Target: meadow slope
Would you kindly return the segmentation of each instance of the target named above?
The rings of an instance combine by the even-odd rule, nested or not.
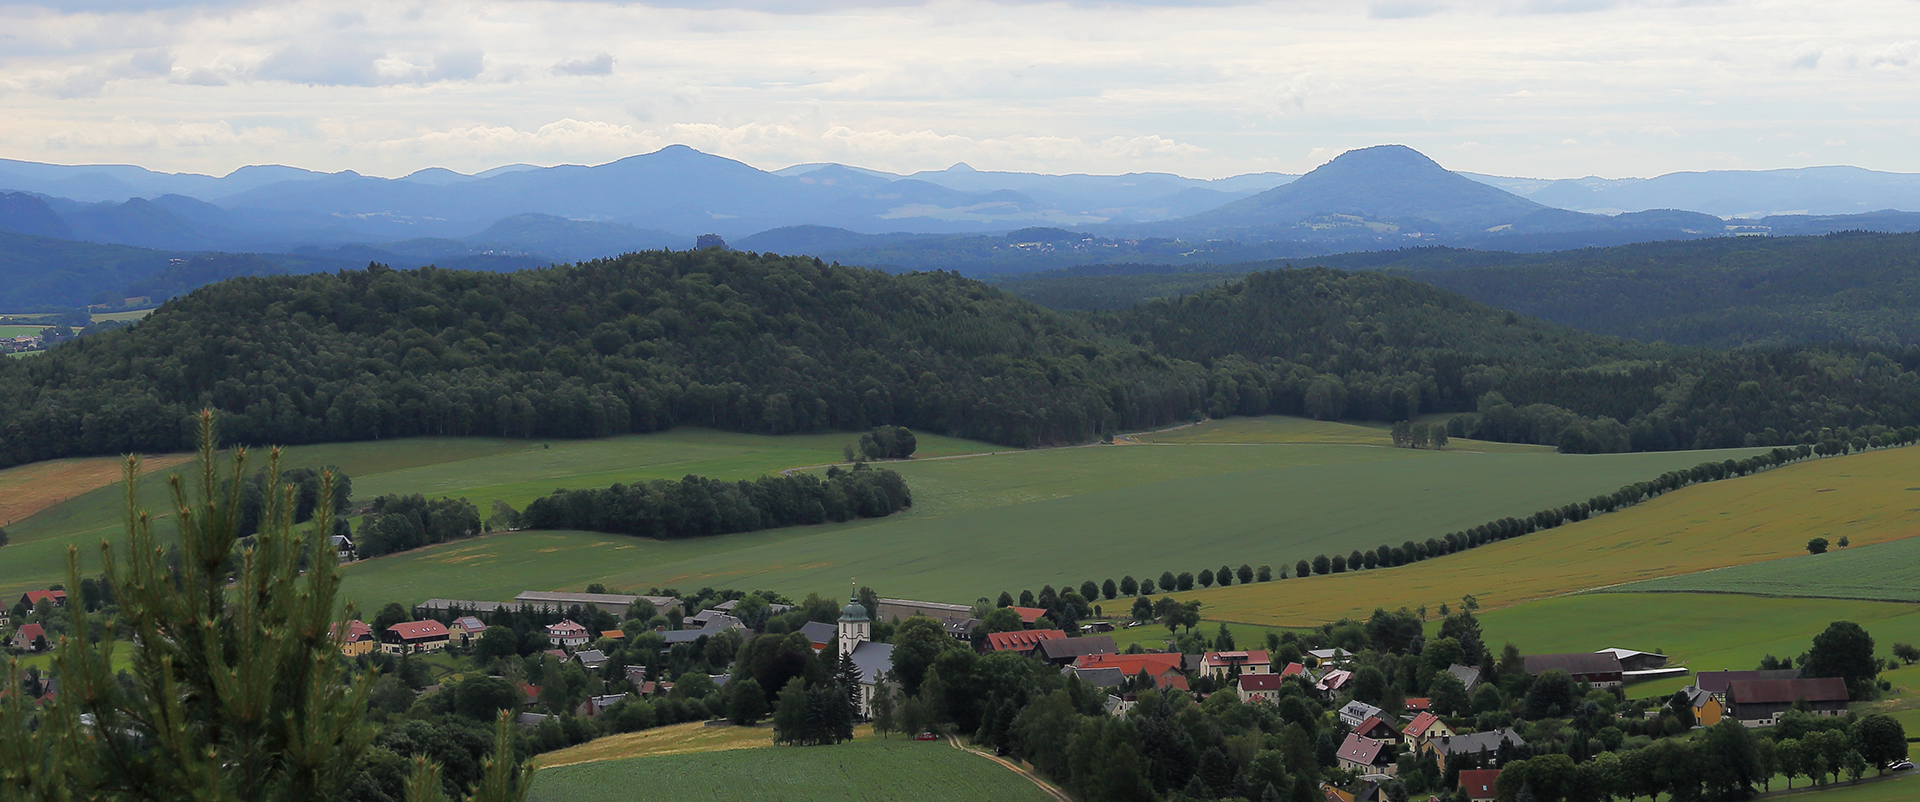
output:
[[[647,798],[686,799],[749,799],[785,802],[912,799],[921,802],[971,802],[988,798],[1000,802],[1041,802],[1051,799],[1027,779],[980,756],[953,748],[943,741],[923,742],[896,740],[858,740],[828,747],[777,747],[667,755],[564,766],[538,771],[529,798],[533,802],[593,802],[608,798],[609,789],[645,789]]]

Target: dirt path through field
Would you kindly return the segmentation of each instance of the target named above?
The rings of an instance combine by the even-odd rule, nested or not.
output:
[[[999,764],[1031,781],[1044,793],[1058,802],[1075,802],[1068,794],[1044,780],[1032,771],[1020,765],[984,751],[965,746],[957,736],[949,735],[947,739],[950,745],[957,749],[977,755]]]
[[[0,471],[0,526],[6,526],[83,494],[117,482],[121,479],[124,461],[120,456],[55,460],[29,464]],[[185,462],[188,455],[160,455],[142,458],[143,471],[150,472],[163,470]]]

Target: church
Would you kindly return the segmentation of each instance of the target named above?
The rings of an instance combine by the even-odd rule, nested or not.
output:
[[[876,687],[887,680],[883,676],[891,670],[893,648],[891,644],[876,643],[871,640],[872,624],[868,611],[860,603],[856,594],[843,609],[837,623],[836,639],[838,650],[850,654],[860,676],[859,713],[862,718],[870,718],[872,713],[871,705]]]

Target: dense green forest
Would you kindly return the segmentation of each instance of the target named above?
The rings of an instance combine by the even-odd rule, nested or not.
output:
[[[883,517],[911,506],[911,494],[903,478],[894,471],[872,469],[862,462],[850,471],[831,466],[824,479],[810,475],[765,476],[753,481],[726,482],[690,475],[679,481],[661,480],[589,490],[562,490],[532,501],[520,516],[522,525],[532,529],[601,531],[664,539],[698,537],[869,517]]]
[[[375,267],[337,274],[243,278],[208,286],[169,303],[143,323],[58,347],[39,359],[0,362],[0,464],[83,454],[177,450],[187,444],[193,410],[216,408],[232,442],[288,444],[425,435],[591,437],[695,424],[752,432],[858,431],[885,424],[1018,446],[1074,442],[1193,418],[1276,413],[1388,421],[1429,413],[1460,413],[1451,434],[1603,451],[1811,443],[1920,423],[1920,351],[1842,347],[1714,352],[1598,336],[1521,316],[1398,276],[1315,268],[1264,272],[1172,300],[1152,300],[1118,312],[1072,315],[1050,311],[951,272],[894,275],[797,258],[709,250],[643,253],[571,266],[506,274]]]

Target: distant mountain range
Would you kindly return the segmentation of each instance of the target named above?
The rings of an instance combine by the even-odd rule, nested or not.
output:
[[[1437,244],[1488,250],[1529,252],[1744,234],[1813,234],[1852,229],[1898,232],[1920,230],[1920,176],[1837,167],[1786,171],[1679,173],[1651,179],[1551,181],[1454,173],[1404,145],[1383,145],[1349,152],[1301,177],[1267,172],[1206,181],[1159,173],[1096,176],[976,171],[964,164],[903,176],[836,164],[806,164],[771,172],[678,145],[592,167],[510,165],[471,175],[435,168],[394,179],[270,166],[245,167],[223,177],[160,173],[129,165],[67,166],[0,160],[0,231],[55,240],[135,246],[176,254],[219,252],[293,255],[295,264],[387,262],[402,267],[431,263],[500,270],[603,257],[633,250],[692,247],[697,234],[720,233],[745,249],[806,254],[892,269],[954,269],[971,274],[1012,273],[1100,262],[1219,263]]]

